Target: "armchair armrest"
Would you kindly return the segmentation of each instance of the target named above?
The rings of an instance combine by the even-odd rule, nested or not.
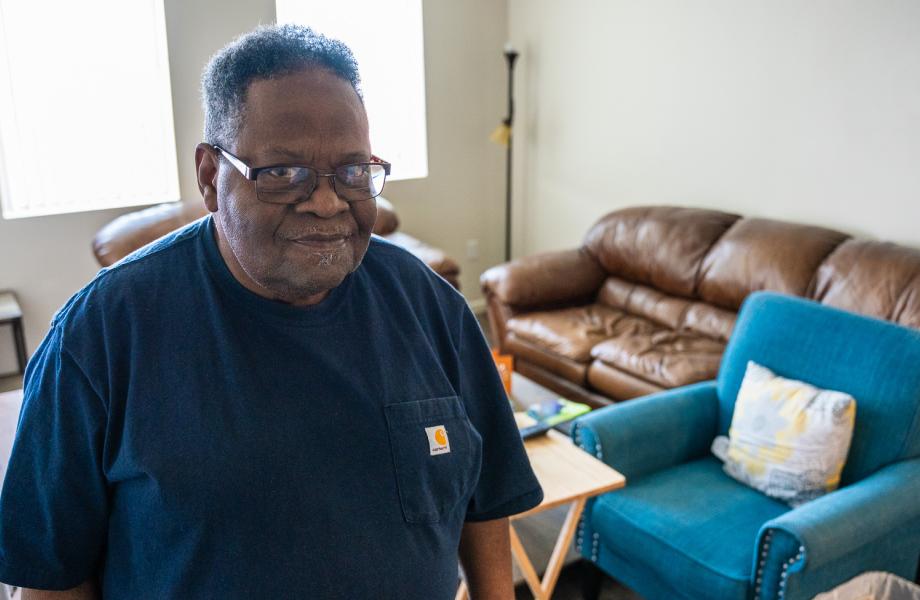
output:
[[[558,304],[587,298],[598,291],[606,276],[605,270],[583,249],[574,249],[525,257],[487,270],[481,277],[480,282],[486,297],[494,296],[502,303],[521,309]]]
[[[802,505],[764,524],[758,536],[758,551],[755,557],[755,588],[761,588],[756,598],[793,597],[810,597],[851,578],[865,570],[894,570],[892,565],[903,562],[909,572],[896,573],[912,579],[917,563],[917,555],[920,542],[920,457],[890,464],[864,479]]]
[[[155,240],[209,213],[202,201],[187,203],[180,202],[162,204],[125,214],[110,222],[97,232],[92,243],[93,252],[100,266],[107,267],[134,251]]]
[[[575,443],[630,478],[642,476],[701,456],[708,452],[716,431],[718,420],[718,401],[715,381],[707,381],[653,394],[596,410],[576,420],[571,431]]]
[[[379,195],[376,200],[377,216],[373,229],[373,233],[382,236],[387,236],[395,232],[399,226],[399,220],[394,207],[388,200]]]

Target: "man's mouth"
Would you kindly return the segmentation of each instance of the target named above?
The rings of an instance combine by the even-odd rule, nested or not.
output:
[[[323,249],[333,249],[339,247],[344,246],[350,236],[340,233],[331,233],[327,234],[317,233],[310,234],[290,239],[294,243],[310,248]]]

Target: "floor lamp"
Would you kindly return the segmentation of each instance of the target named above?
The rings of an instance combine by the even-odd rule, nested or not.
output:
[[[506,192],[505,245],[505,261],[511,261],[512,200],[512,160],[513,138],[512,129],[514,117],[513,75],[515,63],[518,55],[509,42],[505,46],[504,51],[508,72],[508,110],[507,115],[500,126],[493,133],[490,139],[506,146]]]

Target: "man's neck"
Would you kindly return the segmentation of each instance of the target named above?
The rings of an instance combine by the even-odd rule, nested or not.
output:
[[[220,232],[220,226],[215,222],[213,232],[221,257],[232,275],[244,288],[264,298],[294,306],[310,306],[321,303],[329,294],[330,290],[326,290],[310,296],[298,298],[289,298],[261,285],[250,277],[242,267],[225,238]]]

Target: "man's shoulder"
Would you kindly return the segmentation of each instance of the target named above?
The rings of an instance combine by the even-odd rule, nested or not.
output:
[[[207,226],[209,216],[204,216],[175,230],[127,255],[112,265],[101,270],[99,275],[109,272],[118,272],[123,275],[138,269],[139,265],[152,266],[151,263],[168,262],[176,258],[165,254],[191,248],[196,238],[200,233],[202,228]]]
[[[156,288],[158,292],[162,292],[163,283],[167,283],[169,279],[181,276],[196,249],[194,242],[204,223],[202,219],[182,227],[131,253],[112,265],[99,270],[91,281],[73,295],[54,315],[51,322],[52,326],[73,318],[75,314],[111,306],[115,302],[134,296],[149,294]]]

